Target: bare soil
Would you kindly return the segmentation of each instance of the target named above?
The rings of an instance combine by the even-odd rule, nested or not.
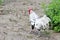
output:
[[[50,0],[4,0],[4,2],[2,8],[0,8],[0,40],[60,40],[60,33],[53,33],[52,30],[50,35],[45,35],[47,34],[43,35],[43,33],[41,37],[36,37],[39,36],[35,34],[38,32],[35,32],[31,34],[29,33],[31,29],[29,19],[28,11],[28,7],[30,7],[31,6],[36,13],[41,17],[43,14],[44,16],[44,12],[42,8],[41,7],[41,3],[43,3],[43,2],[47,4],[50,3]]]

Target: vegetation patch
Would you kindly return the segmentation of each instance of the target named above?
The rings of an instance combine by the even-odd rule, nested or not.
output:
[[[56,32],[60,32],[60,0],[52,0],[50,1],[52,2],[47,5],[43,3],[42,5],[42,9],[43,7],[46,14],[51,20],[52,24],[52,28],[50,29],[52,29]]]
[[[0,0],[0,5],[2,5],[3,1],[4,0]]]

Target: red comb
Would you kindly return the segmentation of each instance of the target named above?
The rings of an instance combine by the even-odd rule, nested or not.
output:
[[[30,7],[29,6],[28,11],[30,15],[30,11],[32,10],[32,7]]]

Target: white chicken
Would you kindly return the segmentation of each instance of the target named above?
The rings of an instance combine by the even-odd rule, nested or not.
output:
[[[39,32],[40,30],[41,29],[50,28],[45,26],[51,21],[50,18],[45,15],[43,17],[39,18],[39,16],[31,9],[33,8],[29,8],[28,12],[29,10],[29,19],[31,23],[32,32],[35,27]]]

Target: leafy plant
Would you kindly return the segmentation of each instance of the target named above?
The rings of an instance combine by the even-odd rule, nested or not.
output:
[[[52,29],[57,32],[60,32],[60,0],[51,0],[51,3],[47,4],[49,5],[42,4],[42,9],[43,7],[46,14],[51,20],[53,25]]]
[[[0,0],[0,5],[2,5],[3,0]]]

